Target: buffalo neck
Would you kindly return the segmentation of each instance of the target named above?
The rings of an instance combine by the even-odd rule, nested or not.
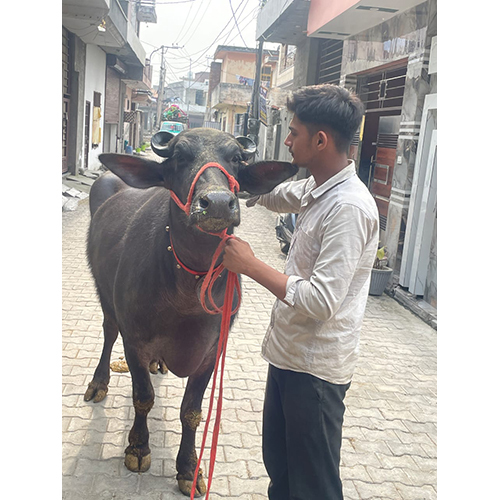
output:
[[[219,236],[209,234],[202,231],[195,226],[188,224],[187,217],[171,200],[169,214],[169,223],[167,231],[169,241],[174,248],[176,254],[179,259],[185,266],[194,271],[206,272],[210,267],[215,252],[221,241]],[[232,228],[229,228],[228,234],[232,234]],[[219,261],[223,260],[219,257]],[[171,249],[172,257],[173,253]]]

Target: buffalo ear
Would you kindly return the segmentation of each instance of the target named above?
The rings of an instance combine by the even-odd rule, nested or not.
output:
[[[288,162],[278,161],[263,161],[251,164],[240,167],[238,173],[238,182],[240,186],[240,190],[257,195],[269,193],[279,184],[297,173],[298,167]]]
[[[99,155],[99,159],[103,165],[129,185],[136,188],[146,188],[154,186],[159,186],[166,187],[166,178],[167,170],[164,164],[134,156],[123,154],[106,153]]]

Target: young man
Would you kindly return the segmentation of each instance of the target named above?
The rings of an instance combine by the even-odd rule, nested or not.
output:
[[[285,142],[292,154],[294,163],[309,170],[310,178],[281,184],[270,193],[260,197],[258,203],[273,211],[284,213],[299,213],[283,274],[256,258],[248,244],[239,238],[227,241],[223,263],[230,270],[247,275],[267,288],[278,298],[271,313],[270,325],[263,342],[262,355],[269,363],[263,417],[263,459],[271,481],[268,491],[270,500],[341,500],[343,496],[339,468],[345,393],[349,387],[358,356],[360,331],[367,299],[370,275],[378,244],[378,212],[372,196],[356,174],[354,162],[348,159],[350,145],[364,113],[361,101],[346,89],[331,84],[299,88],[287,103],[288,109],[294,113]]]

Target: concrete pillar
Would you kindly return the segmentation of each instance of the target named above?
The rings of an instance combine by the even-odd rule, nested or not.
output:
[[[413,175],[425,97],[431,91],[430,78],[428,74],[430,47],[430,41],[428,38],[424,45],[409,56],[408,63],[398,142],[396,156],[396,163],[393,175],[390,201],[388,211],[386,237],[385,245],[389,254],[389,265],[398,273],[400,268],[403,245],[409,206]],[[428,4],[423,4],[420,9],[427,12]],[[435,0],[431,0],[430,5]]]
[[[293,88],[296,89],[303,86],[317,84],[318,70],[319,46],[320,39],[304,37],[303,42],[299,43],[297,46],[294,68],[294,73]]]

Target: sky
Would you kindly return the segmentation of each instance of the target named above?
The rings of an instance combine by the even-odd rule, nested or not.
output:
[[[163,45],[168,46],[179,45],[180,49],[168,49],[166,56],[166,80],[169,84],[188,75],[191,57],[192,72],[209,71],[214,53],[218,45],[233,45],[254,48],[258,45],[255,39],[257,17],[260,9],[260,0],[156,0],[157,23],[141,23],[140,39],[146,51],[147,57],[156,49]],[[153,73],[153,84],[158,85],[161,59],[161,49],[152,55]]]

